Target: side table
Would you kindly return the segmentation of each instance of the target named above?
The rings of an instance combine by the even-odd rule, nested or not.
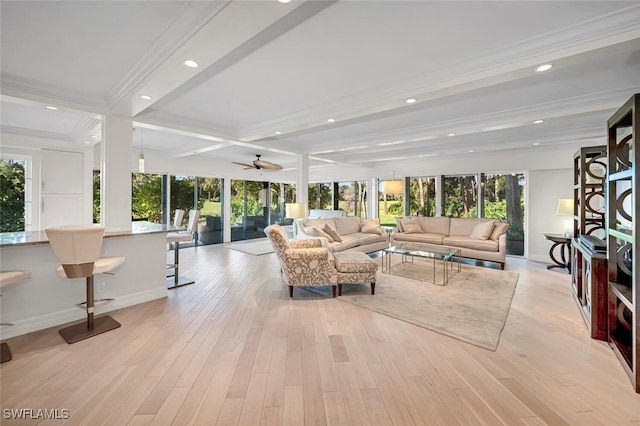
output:
[[[566,269],[567,273],[571,273],[571,266],[570,245],[572,237],[561,234],[543,234],[544,238],[552,242],[553,243],[549,250],[549,255],[554,264],[545,266],[547,269],[558,268]],[[560,260],[557,259],[555,251],[558,246],[559,248]]]

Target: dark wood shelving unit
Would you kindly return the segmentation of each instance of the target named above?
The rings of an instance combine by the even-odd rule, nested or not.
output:
[[[640,393],[640,327],[638,315],[640,314],[640,290],[638,286],[638,249],[640,245],[637,220],[640,197],[637,190],[639,153],[637,139],[640,132],[640,94],[636,94],[625,103],[608,121],[608,147],[607,212],[606,220],[608,235],[607,239],[608,275],[608,339],[609,343],[629,377],[635,391]]]
[[[602,146],[584,147],[578,150],[574,156],[574,180],[573,184],[574,202],[573,236],[571,247],[571,267],[573,296],[579,307],[592,338],[607,341],[607,257],[605,253],[598,253],[580,243],[579,235],[592,235],[603,239],[606,235],[605,222],[605,186],[607,167],[607,145]]]

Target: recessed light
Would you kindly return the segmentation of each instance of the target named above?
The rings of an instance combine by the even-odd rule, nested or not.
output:
[[[540,66],[535,70],[538,72],[543,72],[551,69],[554,66],[551,64],[545,64]]]
[[[454,136],[457,134],[455,133],[449,133],[448,136]]]
[[[276,135],[279,135],[283,132],[278,131],[275,132]]]
[[[85,142],[83,143],[88,145],[92,143],[93,142],[87,141],[83,141]]]
[[[286,4],[291,2],[291,0],[276,0],[281,3]]]
[[[192,60],[185,60],[184,63],[187,67],[193,68],[197,68],[199,65],[196,61]]]
[[[331,118],[330,118],[326,120],[328,121],[327,122],[331,123],[335,122],[335,119]]]
[[[473,150],[469,150],[468,152],[472,153],[476,151]]]
[[[56,111],[60,109],[56,106],[50,105],[46,105],[45,108],[47,108],[47,109]]]
[[[417,100],[414,98],[410,98],[405,101],[407,104],[411,104],[416,102]]]
[[[538,142],[533,143],[534,146],[537,146],[541,144]]]
[[[151,96],[147,95],[143,95],[145,94],[141,95],[140,94],[140,98],[145,100],[149,100],[154,99]]]
[[[96,135],[92,135],[91,138],[95,140],[99,139],[100,138]]]
[[[544,120],[541,119],[533,121],[534,124],[539,124],[544,122]]]

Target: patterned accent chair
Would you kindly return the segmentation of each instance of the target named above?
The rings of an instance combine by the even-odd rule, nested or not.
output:
[[[336,288],[338,280],[338,272],[334,266],[334,258],[327,248],[322,247],[320,239],[298,240],[289,241],[285,231],[279,224],[267,226],[264,231],[271,242],[280,263],[285,280],[289,288],[289,296],[293,297],[293,287],[316,286],[332,286],[333,296],[336,297]]]

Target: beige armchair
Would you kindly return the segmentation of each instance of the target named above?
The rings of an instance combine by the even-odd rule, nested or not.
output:
[[[279,224],[267,226],[264,231],[272,244],[281,266],[282,272],[289,288],[289,296],[293,297],[293,287],[318,286],[332,286],[333,296],[336,297],[336,288],[338,281],[338,272],[333,265],[333,256],[327,249],[323,247],[319,239],[289,241],[285,231]]]

